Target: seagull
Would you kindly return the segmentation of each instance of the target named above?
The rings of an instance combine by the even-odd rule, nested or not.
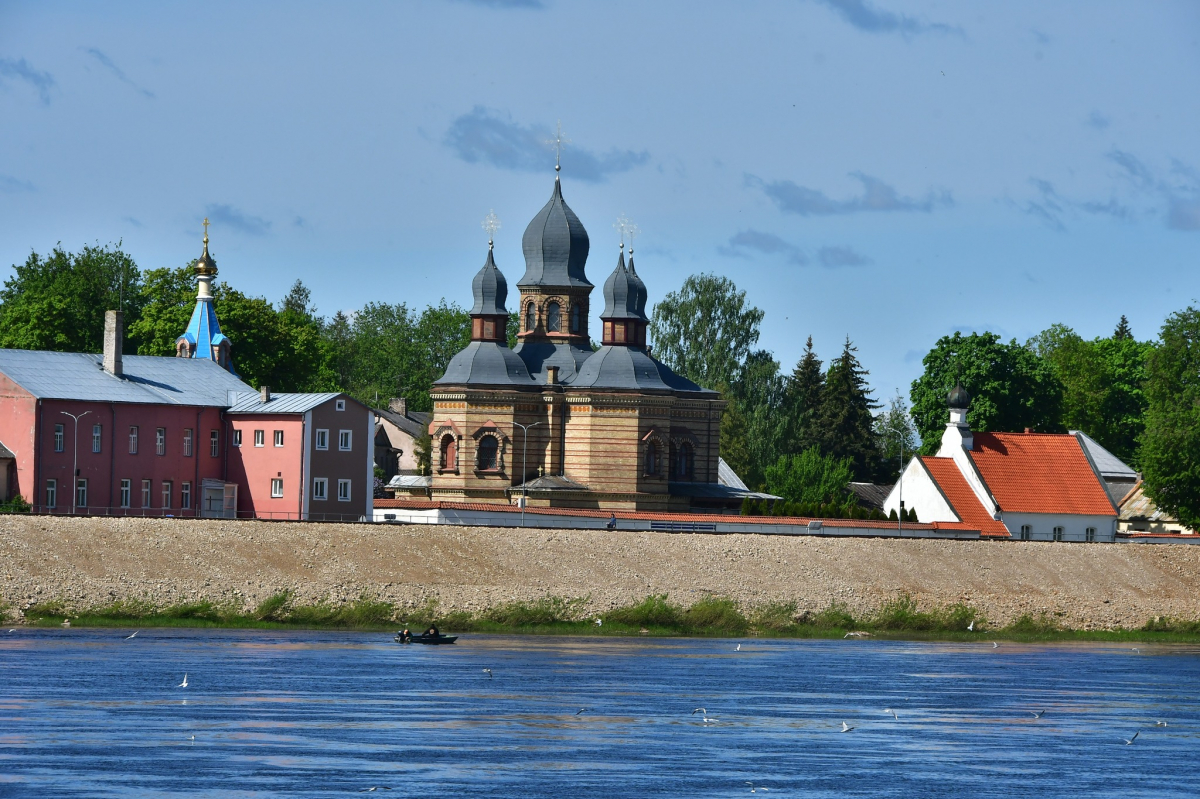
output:
[[[377,790],[391,790],[391,787],[381,786],[374,786],[369,788],[360,790],[359,792],[373,792]]]
[[[1134,734],[1131,739],[1122,739],[1126,745],[1131,745],[1136,739],[1140,733],[1140,731]]]
[[[967,630],[969,631],[973,631],[974,629],[974,620],[972,620],[968,626]]]
[[[1035,719],[1040,719],[1043,715],[1047,711],[1043,710],[1039,712],[1035,712],[1029,711]]]
[[[492,670],[488,668],[483,668],[482,671],[487,674],[489,678],[493,678]]]
[[[195,737],[193,734],[190,738],[191,745],[194,745]]]
[[[853,637],[856,638],[866,637],[870,637],[871,633],[860,631],[852,631],[854,632],[849,632],[844,635],[844,639]]]
[[[590,708],[582,707],[573,715],[578,716],[585,712],[586,711]]]
[[[741,645],[740,643],[736,646],[735,651],[740,651],[741,647]]]
[[[183,680],[177,687],[188,687],[187,673],[185,673]]]
[[[993,648],[998,648],[998,643],[994,641],[993,642]]]
[[[125,637],[127,641],[128,640],[133,638],[137,635],[140,630],[135,632],[129,636]]]
[[[1130,649],[1136,653],[1140,654],[1141,651],[1140,648],[1134,647]]]
[[[887,713],[891,714],[897,720],[898,720],[898,716],[895,711],[889,708],[890,709],[885,709],[884,712]]]
[[[15,629],[10,629],[9,628],[8,633],[14,633],[15,631]]]
[[[853,730],[857,728],[847,725],[843,720],[841,732],[848,732]]]
[[[1162,721],[1161,720],[1155,722],[1155,726],[1161,727],[1165,727],[1169,725],[1167,723],[1166,721]]]
[[[694,715],[698,712],[703,715],[703,723],[707,724],[715,721],[716,723],[717,719],[708,717],[705,708],[698,708],[693,710],[691,715]]]
[[[593,623],[596,626],[602,626],[602,622],[603,623],[601,618],[596,618]]]

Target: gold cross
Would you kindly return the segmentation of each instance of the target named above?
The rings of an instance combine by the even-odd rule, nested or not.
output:
[[[209,221],[206,216],[203,221],[204,231],[204,238],[207,243],[208,238],[207,233],[207,229],[209,225]]]

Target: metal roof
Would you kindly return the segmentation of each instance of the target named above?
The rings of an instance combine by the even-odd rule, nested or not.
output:
[[[564,201],[557,175],[551,198],[529,224],[523,235],[522,248],[526,263],[526,272],[517,285],[521,287],[527,286],[576,287],[589,288],[593,285],[586,279],[585,266],[590,244],[587,233],[579,219]]]
[[[703,388],[676,374],[663,364],[653,359],[641,347],[621,346],[603,346],[585,361],[578,374],[569,384],[574,388],[593,388],[638,390],[679,391],[706,394],[716,396],[716,392]]]
[[[718,484],[745,491],[749,490],[747,486],[723,458],[718,457]]]
[[[473,341],[451,359],[444,374],[434,385],[477,385],[531,387],[536,385],[524,361],[504,344],[491,341]]]
[[[322,393],[283,393],[271,394],[270,401],[263,403],[259,391],[249,393],[242,393],[233,398],[234,402],[228,409],[228,413],[269,414],[295,414],[304,413],[333,399],[346,396],[338,392]]]
[[[1070,434],[1076,436],[1095,464],[1102,477],[1107,478],[1117,478],[1127,480],[1137,480],[1137,472],[1082,431],[1072,430]]]
[[[229,391],[253,392],[252,388],[214,362],[204,359],[127,355],[123,356],[123,375],[119,377],[103,371],[101,354],[0,349],[0,372],[37,398],[127,403],[226,407],[229,403]]]
[[[15,458],[15,454],[0,441],[0,459],[8,459]]]
[[[505,305],[507,296],[507,282],[495,263],[491,245],[489,249],[485,264],[472,280],[472,287],[474,303],[470,311],[470,315],[508,315]]]
[[[573,342],[525,341],[517,344],[513,351],[519,356],[526,365],[531,376],[536,383],[542,384],[546,382],[547,368],[551,366],[559,367],[559,382],[568,382],[575,377],[582,365],[593,353],[590,348]]]
[[[622,249],[616,268],[606,281],[603,287],[605,306],[600,318],[606,320],[624,320],[629,319],[647,321],[645,315],[638,309],[644,287],[639,287],[640,280],[636,279],[625,266],[624,253]]]

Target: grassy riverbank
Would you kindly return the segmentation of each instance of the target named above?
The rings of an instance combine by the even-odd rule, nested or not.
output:
[[[962,641],[992,640],[1037,641],[1200,642],[1200,622],[1158,617],[1137,629],[1079,630],[1065,628],[1052,614],[1024,615],[1006,626],[993,626],[975,609],[963,603],[922,610],[908,595],[886,602],[871,613],[855,615],[837,602],[819,612],[798,612],[795,603],[770,603],[744,610],[730,598],[708,597],[686,608],[670,602],[666,595],[652,595],[635,605],[616,608],[595,616],[582,614],[586,599],[546,598],[532,602],[509,602],[479,613],[456,611],[441,614],[433,601],[419,608],[398,608],[387,602],[367,597],[345,604],[296,604],[287,591],[274,595],[249,611],[237,605],[206,602],[160,606],[142,602],[122,602],[76,610],[57,602],[40,603],[25,610],[25,623],[34,626],[57,626],[69,618],[73,626],[108,627],[200,627],[229,628],[394,630],[402,626],[419,631],[434,623],[444,632],[481,632],[554,635],[767,637],[840,638],[853,631],[881,638]]]

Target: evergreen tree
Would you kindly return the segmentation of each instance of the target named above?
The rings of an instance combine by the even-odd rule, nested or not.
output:
[[[1122,315],[1112,337],[1116,341],[1126,340],[1132,340],[1133,336],[1131,328],[1125,315]]]
[[[869,373],[862,367],[855,354],[857,350],[847,336],[843,353],[831,362],[826,376],[819,417],[822,452],[836,459],[849,459],[856,481],[870,481],[877,470],[879,456],[874,429],[874,411],[882,406],[873,401],[865,378]]]
[[[807,340],[803,356],[796,364],[786,390],[785,399],[786,426],[783,447],[785,453],[795,454],[820,444],[819,425],[819,416],[825,381],[821,362],[814,351],[811,334]]]

